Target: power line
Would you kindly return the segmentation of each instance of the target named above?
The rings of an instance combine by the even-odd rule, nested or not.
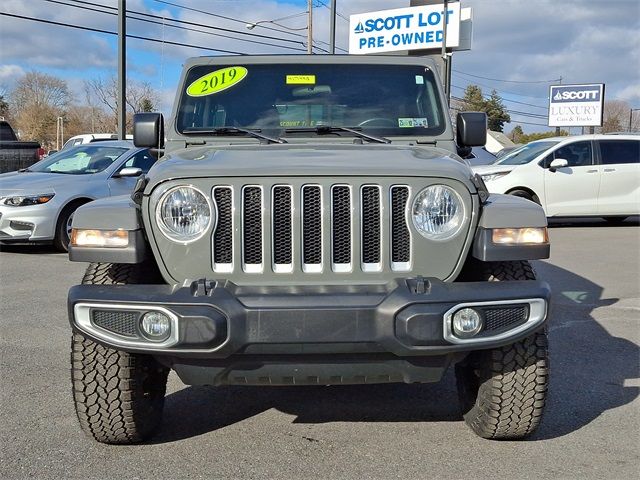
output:
[[[4,12],[0,12],[0,16],[4,16],[26,20],[53,25],[67,27],[82,30],[118,36],[118,33],[106,30],[54,21],[23,16]],[[129,34],[125,35],[129,38],[173,45],[177,46],[193,48],[223,53],[238,55],[246,55],[245,53],[202,46],[169,41],[146,37]]]
[[[502,97],[502,99],[506,102],[514,103],[537,108],[543,109],[547,111],[548,111],[548,107],[544,107],[537,105],[532,104],[509,99]],[[452,85],[452,87],[457,88],[464,91],[467,89],[456,85]],[[483,95],[486,99],[490,95],[483,94]],[[499,90],[493,89],[498,93],[505,93],[503,92],[497,91]]]
[[[471,77],[476,78],[492,81],[511,83],[522,84],[539,84],[544,83],[548,84],[562,80],[560,79],[543,80],[529,81],[520,81],[512,80],[498,79],[481,76],[470,74],[457,70],[453,69],[454,72]]]
[[[258,40],[239,38],[228,35],[221,34],[178,25],[174,25],[159,21],[127,15],[129,19],[152,24],[162,25],[163,27],[167,27],[195,32],[234,40],[275,47],[297,51],[305,51],[305,49],[282,45],[278,45],[267,42],[263,42]],[[59,0],[43,0],[43,1],[80,9],[116,16],[118,13],[98,9],[90,7],[65,3]],[[131,11],[129,11],[130,14],[150,16],[152,15]],[[89,2],[80,2],[84,4]]]
[[[344,15],[338,11],[336,9],[336,15],[347,22],[348,24],[350,20]],[[331,7],[321,0],[317,0],[317,4],[330,10],[331,10]]]
[[[542,119],[546,119],[549,117],[542,115],[525,112],[516,111],[516,110],[505,109],[506,113],[512,114],[516,116],[524,116],[525,118]],[[535,123],[519,121],[514,120],[513,123],[521,123],[525,124],[543,126],[547,126],[547,125]],[[452,99],[465,103],[465,100],[459,97],[452,96]],[[511,123],[513,122],[508,122]]]
[[[206,24],[170,18],[165,17],[144,12],[140,12],[131,10],[127,10],[128,13],[133,13],[137,15],[158,19],[164,21],[171,21],[177,23],[194,26],[207,28],[246,36],[266,39],[302,45],[303,41],[253,33],[233,30],[221,27],[211,26]],[[106,5],[80,0],[70,0],[70,1],[81,4],[86,5],[98,6],[109,10],[116,11],[118,7],[113,7]],[[231,17],[223,17],[227,19]],[[301,37],[305,39],[307,37]]]
[[[513,95],[521,97],[531,98],[543,100],[548,100],[548,96],[540,97],[542,96],[535,96],[506,91],[501,89],[499,90],[494,87],[496,86],[489,85],[485,83],[480,82],[473,80],[473,84],[489,88],[498,92],[502,94]],[[460,78],[460,80],[465,81],[469,81],[468,79]]]

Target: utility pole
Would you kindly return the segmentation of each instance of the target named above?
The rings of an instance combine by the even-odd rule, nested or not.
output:
[[[444,0],[444,10],[442,19],[443,25],[443,35],[441,55],[442,55],[443,65],[442,75],[444,80],[444,85],[445,95],[449,104],[450,104],[450,95],[449,72],[449,59],[447,53],[446,40],[447,42],[448,4],[448,0]]]
[[[337,5],[336,7],[337,0],[331,0],[331,7],[330,30],[330,53],[335,55],[336,31],[336,27]]]
[[[313,52],[313,0],[308,0],[308,18],[307,41],[307,53],[311,55]]]
[[[560,128],[561,127],[557,126],[555,128],[555,134],[556,136],[560,136]],[[559,83],[561,86],[562,82],[562,76],[560,76],[559,79]]]
[[[117,105],[117,122],[118,138],[123,141],[126,137],[126,0],[119,0],[118,5],[118,82]]]
[[[636,111],[640,111],[640,108],[635,108],[637,109],[630,109],[628,131],[631,132],[632,132],[632,128],[633,112]]]

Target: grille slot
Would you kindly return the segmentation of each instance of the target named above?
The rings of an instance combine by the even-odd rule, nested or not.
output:
[[[272,219],[273,255],[274,271],[279,272],[289,272],[293,270],[293,219],[292,188],[289,186],[274,186],[272,194]]]
[[[318,272],[322,271],[322,191],[320,186],[312,185],[307,185],[302,188],[302,234],[303,246],[302,250],[303,258],[303,268],[305,272]]]
[[[393,186],[390,193],[391,199],[391,266],[393,271],[410,271],[411,251],[411,237],[407,222],[407,218],[406,214],[409,195],[409,188],[406,186]]]
[[[244,271],[252,273],[260,273],[263,269],[263,234],[262,211],[263,200],[262,196],[262,187],[258,186],[247,186],[243,188],[243,263]]]
[[[335,185],[332,189],[332,256],[333,270],[337,272],[344,272],[351,271],[352,253],[352,233],[351,190],[350,186],[344,185]]]
[[[214,246],[213,250],[214,264],[214,270],[221,272],[231,272],[233,269],[233,191],[231,187],[215,187],[213,191],[213,195],[216,206],[217,214],[217,222],[216,229],[214,233]]]
[[[139,338],[137,324],[141,312],[123,311],[96,310],[91,310],[91,317],[92,323],[96,326],[120,335],[133,338]]]
[[[514,305],[507,307],[493,307],[484,309],[484,326],[483,333],[494,335],[503,331],[513,328],[526,322],[528,315],[528,306],[524,304],[520,305]]]
[[[382,214],[380,186],[367,185],[362,187],[361,192],[361,237],[362,259],[362,267],[363,271],[380,271],[382,266],[381,259],[381,212]]]

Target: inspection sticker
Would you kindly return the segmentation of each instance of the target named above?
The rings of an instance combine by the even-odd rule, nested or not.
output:
[[[316,85],[316,75],[286,75],[286,85]]]
[[[428,122],[426,118],[398,118],[398,126],[401,128],[426,127],[428,127]]]
[[[248,71],[245,67],[237,66],[233,66],[217,70],[200,77],[189,85],[186,92],[188,96],[197,97],[215,94],[234,86],[243,80],[247,76]]]

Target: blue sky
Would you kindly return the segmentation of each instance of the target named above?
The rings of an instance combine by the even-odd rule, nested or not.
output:
[[[521,123],[527,132],[545,130],[544,120],[530,115],[545,115],[549,80],[562,78],[563,83],[607,83],[606,98],[627,101],[632,108],[640,108],[640,3],[635,0],[462,0],[462,6],[473,8],[474,30],[472,50],[454,54],[453,95],[460,96],[469,83],[479,84],[487,94],[494,87],[501,95],[510,110],[529,115],[512,114],[513,123],[505,127],[507,131]],[[145,18],[153,23],[130,19],[127,24],[130,34],[178,43],[245,53],[304,53],[305,31],[289,32],[271,24],[264,24],[249,32],[244,23],[293,16],[279,22],[291,28],[305,28],[307,0],[128,0],[128,10],[157,16]],[[0,16],[0,90],[10,90],[16,78],[31,69],[47,72],[67,80],[79,104],[84,101],[83,80],[108,76],[115,72],[117,55],[115,36]],[[183,60],[190,56],[216,54],[208,50],[128,39],[128,76],[150,82],[161,94],[162,110],[170,109]],[[117,17],[104,12],[116,13],[117,0],[2,0],[0,12],[112,31],[117,30]],[[338,0],[338,10],[343,15],[408,6],[410,0]],[[314,0],[314,44],[322,50],[329,39],[329,9],[320,5],[330,0]],[[348,22],[338,17],[338,46],[346,49],[348,42]],[[182,20],[182,26],[193,30],[175,29],[170,19]],[[187,6],[193,10],[170,6],[166,2]],[[206,25],[232,31],[208,30]],[[245,40],[229,39],[225,35]]]

